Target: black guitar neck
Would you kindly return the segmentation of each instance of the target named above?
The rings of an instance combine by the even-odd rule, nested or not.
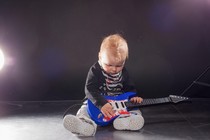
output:
[[[177,96],[175,95],[170,95],[169,97],[159,98],[149,99],[145,99],[140,103],[125,102],[125,106],[128,108],[138,107],[150,105],[160,104],[172,102],[174,103],[178,103],[178,102],[190,100],[188,97]]]
[[[160,104],[172,102],[171,101],[169,97],[163,97],[165,98],[161,98],[149,99],[142,99],[144,100],[140,103],[125,102],[126,107],[129,108],[138,107],[150,105]]]

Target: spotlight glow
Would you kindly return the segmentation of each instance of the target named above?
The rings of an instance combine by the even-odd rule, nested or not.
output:
[[[3,68],[4,64],[4,55],[1,49],[0,50],[0,70]]]

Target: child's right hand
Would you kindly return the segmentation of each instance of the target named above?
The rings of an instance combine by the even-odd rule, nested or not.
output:
[[[101,111],[105,117],[109,117],[110,118],[115,115],[115,112],[112,107],[110,103],[106,103],[101,109]]]

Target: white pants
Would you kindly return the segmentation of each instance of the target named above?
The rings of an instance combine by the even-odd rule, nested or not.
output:
[[[80,118],[84,119],[88,122],[94,126],[95,130],[96,133],[97,128],[97,124],[91,119],[87,111],[87,105],[82,105],[80,109],[78,111],[76,115],[79,119]],[[137,120],[138,121],[142,121],[143,119],[143,122],[140,123],[143,123],[142,126],[144,123],[144,121],[142,115],[141,111],[139,109],[135,109],[137,110],[128,111],[132,114],[128,116],[127,115],[125,119],[130,119],[134,118],[134,120],[136,120],[135,117],[136,119],[137,115],[142,118],[141,120]],[[126,115],[120,115],[119,117],[114,120],[114,121],[118,121],[116,120],[118,119],[125,116]]]

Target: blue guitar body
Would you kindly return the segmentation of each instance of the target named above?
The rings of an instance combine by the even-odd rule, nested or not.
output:
[[[105,126],[113,122],[113,120],[119,116],[119,115],[124,114],[129,114],[129,112],[128,112],[126,107],[123,104],[120,110],[116,111],[115,116],[114,116],[111,118],[104,117],[104,116],[100,110],[101,109],[97,108],[88,98],[87,105],[88,106],[87,109],[88,113],[92,120],[97,124],[101,126]],[[137,95],[135,94],[137,93],[131,92],[126,92],[126,93],[116,96],[104,96],[105,98],[108,102],[116,104],[114,103],[117,101],[123,101],[123,102],[127,101],[131,98]],[[122,104],[121,102],[120,106]]]

